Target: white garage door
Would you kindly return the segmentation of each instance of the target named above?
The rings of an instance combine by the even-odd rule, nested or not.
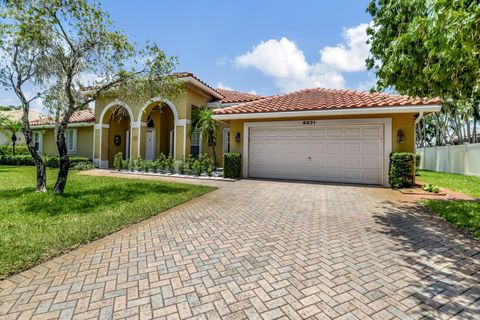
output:
[[[382,177],[384,153],[383,148],[383,125],[357,125],[325,126],[313,125],[315,126],[279,127],[251,127],[249,133],[249,150],[248,163],[249,177],[304,180],[372,184],[382,184]]]

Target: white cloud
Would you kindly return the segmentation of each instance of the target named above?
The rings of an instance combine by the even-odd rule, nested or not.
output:
[[[284,93],[309,87],[317,87],[340,88],[345,87],[345,79],[341,72],[353,72],[365,70],[364,64],[370,50],[366,42],[366,23],[352,28],[345,29],[343,33],[345,43],[341,43],[335,47],[326,47],[320,50],[320,61],[312,64],[307,61],[303,52],[294,42],[284,37],[279,40],[273,39],[261,42],[246,53],[236,57],[234,61],[236,65],[244,68],[252,67],[257,69],[267,76],[273,77],[276,84]]]
[[[257,91],[253,89],[252,89],[247,92],[251,94],[257,95]]]
[[[233,91],[236,91],[233,88],[223,84],[223,82],[218,82],[216,86],[216,88],[221,89]]]
[[[334,68],[340,71],[353,72],[362,71],[366,70],[365,60],[368,56],[370,47],[366,42],[368,38],[366,31],[368,24],[364,23],[352,28],[344,29],[343,33],[344,43],[341,43],[334,47],[326,47],[320,50],[321,62]]]

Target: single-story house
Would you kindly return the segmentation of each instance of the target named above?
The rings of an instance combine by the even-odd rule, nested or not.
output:
[[[441,107],[441,100],[423,100],[390,94],[319,88],[303,90],[282,95],[263,97],[257,95],[213,88],[190,73],[178,73],[178,77],[184,84],[186,94],[174,101],[169,101],[159,97],[141,103],[137,103],[116,97],[104,96],[96,100],[94,109],[77,112],[71,118],[66,138],[70,154],[90,158],[101,168],[112,167],[115,154],[122,151],[126,158],[156,159],[160,154],[172,154],[176,160],[188,155],[211,154],[211,147],[195,132],[191,133],[191,117],[193,109],[204,105],[214,109],[214,118],[219,122],[216,151],[220,164],[224,152],[237,152],[242,154],[243,177],[307,180],[388,185],[388,165],[390,152],[415,152],[415,123],[428,113],[439,111]],[[31,122],[39,150],[46,154],[56,154],[54,135],[54,122],[50,117]]]

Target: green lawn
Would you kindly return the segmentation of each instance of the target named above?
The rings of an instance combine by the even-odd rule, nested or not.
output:
[[[480,201],[440,200],[423,200],[422,204],[457,227],[467,232],[476,238],[480,240]],[[431,183],[450,190],[472,196],[480,199],[480,178],[455,174],[444,173],[425,171],[419,171],[419,179],[425,183]]]
[[[126,226],[145,219],[165,210],[211,191],[211,187],[153,181],[86,176],[71,172],[65,194],[58,197],[51,192],[43,193],[35,193],[35,175],[33,167],[12,167],[0,166],[0,278],[27,269],[43,261],[80,245],[109,234]],[[56,170],[48,170],[48,186],[50,191],[55,181]]]

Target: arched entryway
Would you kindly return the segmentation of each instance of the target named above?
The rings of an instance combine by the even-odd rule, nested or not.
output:
[[[141,132],[140,153],[141,157],[150,160],[154,160],[162,153],[166,155],[174,153],[175,139],[175,114],[171,108],[167,103],[154,101],[145,107],[139,117],[141,123],[145,124],[142,128]]]
[[[131,130],[130,124],[131,122],[130,114],[126,108],[122,106],[115,106],[110,108],[104,118],[104,120],[108,126],[108,166],[113,167],[114,158],[117,153],[122,152],[124,156],[124,159],[128,159],[130,154],[131,142],[130,134]]]

